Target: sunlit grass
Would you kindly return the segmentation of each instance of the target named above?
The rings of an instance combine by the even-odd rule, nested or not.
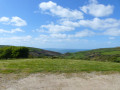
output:
[[[92,71],[100,72],[98,71],[105,72],[120,72],[120,65],[119,63],[107,62],[90,61],[81,60],[77,60],[61,59],[17,59],[15,60],[0,60],[0,73],[26,73],[30,74],[31,73],[46,72],[57,73],[55,72],[62,73],[71,73],[88,72],[94,72]]]
[[[120,51],[112,51],[110,52],[104,52],[101,54],[106,55],[113,55],[120,54]]]

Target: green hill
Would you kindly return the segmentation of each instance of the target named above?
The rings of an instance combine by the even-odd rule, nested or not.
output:
[[[63,54],[56,52],[42,49],[30,47],[26,47],[29,49],[29,53],[28,58],[58,58],[62,57],[60,58],[72,59],[85,60],[104,61],[120,62],[120,47],[112,48],[107,48],[95,49],[86,51],[82,51],[74,53],[69,53]],[[0,48],[7,47],[11,47],[7,45],[6,46],[4,45],[0,45]],[[17,46],[15,47],[19,47],[21,46]]]
[[[60,56],[62,54],[57,52],[41,49],[32,47],[27,47],[29,50],[29,56],[27,57],[32,58],[47,58],[45,57],[49,58],[47,57],[52,58],[56,58]],[[8,47],[12,47],[9,45],[0,45],[0,48]],[[23,47],[21,46],[14,46],[17,47]]]
[[[102,61],[107,61],[120,62],[120,47],[115,47],[117,48],[105,48],[97,49],[86,51],[82,51],[74,53],[67,53],[63,55],[64,58],[75,59],[91,60]]]
[[[56,57],[61,56],[61,53],[56,52],[42,49],[30,47],[28,47],[29,49],[29,56],[35,58],[40,58],[38,57],[42,58],[47,57],[58,58]]]

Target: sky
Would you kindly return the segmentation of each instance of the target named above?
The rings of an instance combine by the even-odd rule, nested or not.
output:
[[[24,46],[42,48],[54,48],[75,49],[91,49],[100,48],[115,47],[119,47],[120,45],[120,9],[119,4],[120,6],[120,0],[0,0],[0,45],[7,45]]]

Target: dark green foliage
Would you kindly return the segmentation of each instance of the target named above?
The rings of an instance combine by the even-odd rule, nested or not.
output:
[[[25,47],[16,47],[18,48],[14,48],[12,52],[12,56],[15,58],[27,58],[29,53],[29,49]]]
[[[120,57],[118,57],[113,61],[116,62],[120,63]]]
[[[61,56],[61,53],[56,52],[52,51],[45,50],[37,48],[29,47],[14,46],[2,45],[0,45],[0,59],[4,59],[15,58],[53,58]]]
[[[16,58],[27,58],[29,53],[29,49],[26,47],[19,47],[11,46],[7,47],[8,46],[0,48],[0,58],[3,59]]]
[[[12,48],[10,47],[2,47],[4,48],[0,48],[0,58],[6,58],[4,59],[11,58],[12,58]]]

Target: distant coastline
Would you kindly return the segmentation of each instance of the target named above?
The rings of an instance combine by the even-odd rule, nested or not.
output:
[[[53,48],[45,48],[43,49],[48,50],[58,52],[63,54],[66,53],[72,53],[82,51],[86,51],[91,49],[65,49]]]

